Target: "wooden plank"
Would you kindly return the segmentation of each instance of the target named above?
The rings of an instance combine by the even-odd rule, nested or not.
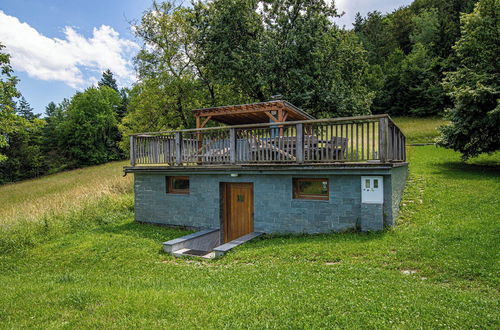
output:
[[[384,163],[387,162],[388,158],[388,150],[387,146],[388,142],[388,122],[387,118],[383,118],[379,119],[379,157],[380,161]]]
[[[378,158],[376,154],[375,145],[375,144],[376,138],[375,140],[376,123],[374,122],[372,122],[372,159],[374,160]]]
[[[365,136],[365,123],[361,123],[361,160],[363,161],[366,159],[365,154],[366,145]]]
[[[355,157],[357,161],[359,158],[359,123],[356,123],[355,126],[356,130],[355,128],[356,134],[355,132],[356,140],[356,152]]]
[[[135,138],[134,136],[130,136],[130,162],[131,166],[135,166],[136,165],[135,152]]]
[[[370,127],[371,123],[368,122],[366,126],[366,160],[369,160],[371,156],[370,149],[370,142],[371,144],[370,137]]]
[[[168,133],[168,135],[131,135],[131,163],[139,164],[168,163],[195,165],[215,163],[237,164],[242,161],[259,163],[300,161],[305,162],[348,161],[364,161],[375,158],[380,160],[385,156],[385,161],[402,161],[406,159],[404,134],[394,125],[388,116],[382,116],[377,121],[347,122],[323,121],[313,124],[307,121],[307,126],[300,122],[293,125],[283,123],[283,132],[278,136],[278,129],[265,124],[255,128],[242,128],[230,127],[235,130],[232,136],[229,128],[215,130],[211,129],[189,130]],[[297,126],[302,124],[302,141],[298,141]],[[384,123],[387,124],[385,144],[381,132]],[[248,138],[243,140],[244,136],[236,133],[240,131],[248,133]],[[240,145],[249,149],[239,150]],[[376,131],[378,131],[379,138],[375,140]]]
[[[348,122],[365,121],[378,119],[383,118],[389,118],[389,115],[370,115],[366,116],[344,117],[337,118],[321,119],[308,120],[296,121],[291,121],[283,123],[285,125],[295,125],[299,123],[307,124],[320,123],[333,123]],[[260,123],[256,124],[235,125],[231,127],[238,128],[259,128],[263,127],[274,126],[276,123]],[[175,130],[171,130],[169,131],[146,132],[131,134],[137,136],[146,136],[156,134],[165,134],[178,132]],[[195,129],[184,129],[179,131],[185,132],[203,130],[219,130],[227,128],[219,125],[219,127],[214,127]]]
[[[196,126],[197,130],[199,128],[201,128],[200,117],[199,115],[195,115],[196,122]]]
[[[296,125],[296,139],[297,137],[296,144],[296,150],[297,152],[296,157],[297,163],[304,163],[304,132],[303,125],[304,124],[300,123]]]
[[[197,128],[204,128],[205,126],[212,117],[213,116],[207,116],[205,120],[202,122],[200,127]],[[196,118],[199,119],[199,117]]]
[[[176,164],[180,165],[182,162],[182,147],[181,143],[182,141],[180,132],[176,132],[175,137],[176,155]]]

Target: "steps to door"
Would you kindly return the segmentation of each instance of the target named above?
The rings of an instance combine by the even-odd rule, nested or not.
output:
[[[209,230],[204,230],[162,243],[164,251],[174,256],[179,257],[187,256],[191,257],[212,258],[221,257],[233,248],[263,234],[258,232],[253,232],[235,239],[227,243],[221,244],[221,234],[219,229],[207,229]]]

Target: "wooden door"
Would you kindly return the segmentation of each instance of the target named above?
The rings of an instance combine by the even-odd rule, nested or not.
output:
[[[228,242],[247,234],[253,232],[253,183],[223,183],[223,208],[222,212],[223,216],[223,222],[224,242]]]

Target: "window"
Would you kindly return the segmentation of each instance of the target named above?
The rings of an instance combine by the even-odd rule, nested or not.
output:
[[[167,176],[166,179],[166,193],[181,194],[189,194],[189,177],[185,176]]]
[[[306,199],[325,200],[329,200],[329,188],[328,179],[310,178],[293,178],[293,198],[298,199]]]

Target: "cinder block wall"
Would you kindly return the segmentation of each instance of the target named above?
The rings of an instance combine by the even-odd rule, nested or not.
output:
[[[221,182],[251,182],[254,186],[254,231],[270,233],[318,233],[358,229],[360,225],[361,209],[361,192],[360,175],[307,175],[307,177],[325,177],[329,179],[330,192],[329,201],[292,199],[292,178],[297,177],[304,177],[304,175],[294,174],[287,175],[279,174],[241,174],[237,177],[232,177],[228,174],[183,174],[190,176],[190,191],[189,195],[166,194],[165,174],[155,174],[135,173],[135,217],[137,221],[204,228],[219,228],[221,219],[220,212],[220,193],[219,188]],[[393,224],[394,204],[393,198],[398,198],[399,189],[391,188],[391,175],[384,175],[384,191],[383,220],[385,224]]]
[[[391,206],[392,212],[392,216],[386,220],[386,225],[390,226],[394,225],[397,218],[399,214],[400,206],[408,176],[408,166],[401,166],[392,169],[391,173],[392,207]]]

